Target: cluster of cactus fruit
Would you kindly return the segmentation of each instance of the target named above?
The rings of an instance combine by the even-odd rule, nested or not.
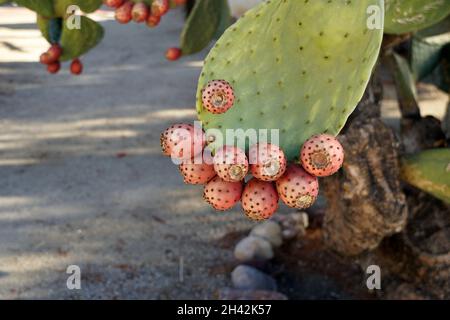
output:
[[[229,210],[241,201],[244,212],[250,219],[259,221],[270,218],[277,210],[280,198],[290,208],[305,209],[313,205],[318,195],[319,189],[318,177],[327,177],[337,172],[342,165],[344,158],[344,152],[342,146],[334,136],[323,134],[313,136],[304,143],[302,148],[298,150],[299,163],[289,163],[282,149],[277,145],[265,142],[256,143],[250,147],[248,153],[234,145],[224,145],[214,150],[214,155],[207,150],[211,135],[205,134],[201,129],[189,124],[175,124],[164,131],[161,135],[161,146],[164,154],[175,160],[180,161],[179,168],[186,184],[204,184],[204,199],[215,209],[221,211]],[[208,111],[214,114],[223,114],[230,110],[233,106],[235,98],[234,91],[230,84],[224,80],[213,80],[204,87],[202,97],[203,104]],[[250,173],[252,178],[245,179]]]
[[[149,3],[143,2],[134,2],[130,0],[104,0],[104,4],[115,9],[115,17],[116,21],[122,24],[126,24],[132,21],[136,23],[145,23],[148,27],[153,28],[159,25],[163,16],[168,13],[171,7],[183,5],[188,1],[186,0],[154,0]],[[171,61],[178,60],[181,56],[182,53],[180,48],[169,48],[166,53],[166,58]]]
[[[58,73],[61,67],[61,63],[60,59],[63,51],[62,47],[57,43],[53,43],[47,51],[41,54],[40,59],[40,63],[47,66],[47,70],[50,74],[54,74]],[[79,58],[72,59],[70,66],[70,70],[71,74],[76,75],[80,75],[83,69],[83,65]]]
[[[167,129],[160,137],[163,153],[177,161],[186,184],[204,184],[204,198],[215,210],[229,210],[240,201],[245,214],[254,221],[268,219],[277,211],[280,200],[289,207],[303,209],[310,207],[316,201],[319,191],[318,177],[327,177],[337,172],[344,162],[344,151],[336,137],[362,97],[378,57],[383,33],[382,29],[367,29],[367,7],[377,5],[382,13],[383,2],[379,0],[349,1],[339,0],[330,2],[325,0],[311,1],[286,0],[282,1],[267,1],[250,10],[224,33],[206,58],[197,89],[197,114],[206,132],[192,125],[178,124]],[[253,130],[259,132],[263,130],[278,130],[279,142],[272,136],[250,140],[245,133]],[[245,137],[243,146],[238,136],[232,141],[222,141],[229,130],[240,131]],[[340,16],[339,22],[330,18]]]

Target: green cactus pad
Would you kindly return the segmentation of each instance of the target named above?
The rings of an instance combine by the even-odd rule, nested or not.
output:
[[[53,17],[55,14],[53,3],[53,0],[16,0],[13,2],[15,2],[19,5],[27,8],[45,17]]]
[[[63,49],[63,54],[61,57],[61,61],[67,61],[79,57],[87,52],[98,44],[104,36],[104,30],[101,25],[85,16],[81,16],[81,29],[74,29],[70,30],[64,20],[62,25],[63,25],[60,42]],[[37,23],[42,34],[50,44],[52,43],[49,32],[51,19],[47,19],[41,16],[37,16]]]
[[[206,59],[199,81],[197,96],[197,113],[206,129],[217,128],[225,135],[227,129],[279,129],[281,146],[291,161],[298,156],[301,145],[314,134],[323,133],[338,134],[362,97],[379,54],[383,32],[382,27],[372,30],[368,28],[368,8],[373,5],[380,10],[381,22],[384,11],[383,0],[360,0],[356,1],[340,0],[318,0],[310,1],[287,0],[283,1],[267,1],[254,8],[224,33]],[[213,115],[203,108],[201,97],[201,91],[208,82],[216,79],[225,80],[232,84],[236,97],[235,105],[223,115]],[[211,148],[217,147],[217,141]]]
[[[450,204],[450,149],[444,149],[428,150],[412,156],[408,157],[402,161],[401,175],[403,180],[416,187]]]
[[[415,31],[429,27],[439,22],[450,14],[450,1],[446,0],[385,0],[386,13],[385,18],[385,32],[391,34],[401,34]]]
[[[61,61],[66,61],[75,58],[79,57],[97,45],[103,37],[104,33],[104,29],[101,25],[85,16],[81,16],[81,28],[70,30],[65,22],[63,25],[63,29],[60,43],[63,49],[63,54],[61,57]]]

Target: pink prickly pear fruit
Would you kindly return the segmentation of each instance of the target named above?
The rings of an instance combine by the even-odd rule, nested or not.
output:
[[[76,75],[80,75],[82,73],[83,69],[83,65],[81,61],[77,58],[73,60],[70,66],[70,70],[72,74]]]
[[[162,16],[166,14],[169,10],[170,8],[170,4],[169,0],[153,0],[152,4],[151,5],[151,14],[157,16]]]
[[[151,28],[153,28],[159,25],[160,21],[161,21],[161,17],[159,16],[157,16],[150,14],[147,20],[147,26]]]
[[[284,173],[286,169],[287,164],[287,160],[283,151],[277,146],[273,144],[261,143],[255,145],[250,148],[249,153],[250,170],[253,176],[258,179],[264,181],[275,181],[279,179]]]
[[[341,168],[344,160],[344,151],[342,146],[338,140],[333,136],[324,134],[314,136],[305,142],[300,153],[300,157],[302,165],[307,172],[318,177],[326,177],[334,174]]]
[[[141,23],[146,21],[148,17],[150,12],[150,8],[144,3],[142,2],[141,2],[134,4],[134,5],[132,9],[132,19],[137,23]]]
[[[247,183],[244,189],[242,196],[242,206],[246,215],[253,220],[259,221],[267,219],[271,217],[277,211],[279,198],[278,194],[272,182],[261,181],[254,178]]]
[[[59,44],[55,43],[56,44],[52,44],[50,48],[49,48],[47,52],[49,56],[50,62],[50,63],[54,62],[59,61],[60,58],[62,54],[63,50],[61,46]]]
[[[132,12],[134,4],[132,1],[125,1],[121,6],[116,9],[115,14],[115,20],[122,24],[126,24],[130,22],[132,19]]]
[[[61,63],[59,61],[53,62],[49,64],[48,63],[47,70],[50,74],[54,74],[58,73],[61,67]]]
[[[160,140],[163,154],[178,160],[190,160],[202,153],[205,143],[204,133],[201,129],[189,124],[175,124],[166,129],[161,135]]]
[[[200,164],[196,164],[191,161],[187,161],[189,162],[182,163],[179,167],[181,173],[183,177],[186,184],[191,184],[195,185],[204,184],[208,183],[211,179],[215,177],[216,175],[213,165],[206,164],[204,163]]]
[[[40,63],[46,65],[48,65],[53,62],[51,57],[49,53],[47,52],[45,52],[41,54],[40,59]]]
[[[240,200],[242,195],[243,187],[243,182],[227,182],[216,176],[216,177],[206,184],[204,188],[204,192],[203,196],[206,202],[207,202],[215,209],[221,211],[225,211],[230,209],[236,205]]]
[[[313,205],[317,198],[319,190],[319,185],[317,177],[311,175],[298,165],[294,164],[289,164],[285,173],[276,183],[277,190],[280,197],[283,202],[291,208],[305,209]]]
[[[249,164],[245,152],[239,148],[232,146],[227,145],[217,150],[213,160],[215,170],[218,176],[224,180],[230,182],[235,182],[243,180],[247,174],[249,169]]]
[[[182,50],[179,48],[177,48],[173,47],[175,48],[170,48],[167,50],[165,55],[167,60],[171,61],[175,61],[179,59],[182,55]]]
[[[214,80],[207,83],[202,92],[202,102],[205,109],[214,114],[221,114],[227,112],[234,104],[235,97],[233,88],[227,81],[223,80]]]
[[[123,4],[124,0],[105,0],[103,1],[105,5],[113,8],[117,8],[121,6]]]

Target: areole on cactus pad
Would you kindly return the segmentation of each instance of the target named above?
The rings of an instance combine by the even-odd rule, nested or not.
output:
[[[322,133],[337,135],[363,95],[379,53],[383,33],[382,29],[369,29],[367,9],[371,6],[378,6],[380,14],[384,14],[384,2],[380,0],[360,0],[356,1],[340,0],[319,0],[309,1],[288,0],[284,1],[266,1],[248,12],[224,33],[206,59],[199,81],[197,92],[197,114],[206,129],[213,128],[221,130],[225,137],[226,129],[280,129],[280,145],[289,161],[298,158],[299,148],[311,136]],[[212,80],[223,80],[229,82],[234,90],[235,99],[233,107],[223,114],[213,114],[204,107],[202,100],[202,90]],[[221,146],[212,144],[213,148]]]

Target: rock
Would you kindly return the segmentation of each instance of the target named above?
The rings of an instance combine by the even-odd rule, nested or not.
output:
[[[281,246],[283,240],[281,234],[282,230],[279,224],[273,221],[266,221],[254,227],[251,232],[250,235],[261,237],[269,241],[274,247],[278,247]]]
[[[309,224],[309,217],[306,212],[300,211],[302,212],[298,212],[286,215],[278,215],[276,219],[280,226],[282,230],[281,235],[284,240],[291,240],[297,237],[302,236],[306,233],[306,229],[308,228]]]
[[[255,261],[258,262],[270,260],[274,257],[274,253],[270,242],[262,238],[253,236],[250,236],[243,239],[237,244],[235,248],[234,253],[235,258],[241,262],[251,262]]]
[[[288,297],[281,293],[273,291],[259,290],[240,290],[228,288],[224,288],[219,290],[217,294],[219,300],[278,300],[288,300]]]
[[[282,235],[284,240],[291,240],[297,237],[298,232],[297,231],[295,228],[287,228],[282,231]]]
[[[238,289],[249,290],[260,290],[277,291],[277,286],[276,281],[270,276],[252,267],[244,265],[238,265],[233,271],[231,275],[234,288]]]

